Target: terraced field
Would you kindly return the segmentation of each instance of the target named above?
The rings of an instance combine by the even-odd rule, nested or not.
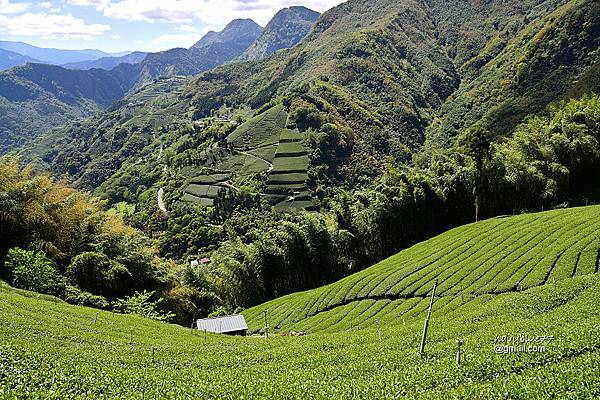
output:
[[[109,398],[124,399],[391,399],[589,399],[600,398],[600,310],[598,306],[600,283],[598,274],[568,278],[524,291],[492,295],[446,313],[440,311],[432,318],[425,357],[417,355],[423,319],[392,320],[360,329],[345,326],[342,322],[335,325],[337,332],[296,337],[272,336],[268,339],[218,336],[149,320],[69,305],[49,297],[12,289],[0,283],[0,398],[87,399]],[[502,337],[551,338],[536,344],[535,351],[509,353]],[[456,338],[464,339],[462,364],[455,365]],[[372,314],[369,299],[351,315]],[[376,308],[392,308],[396,299]],[[452,308],[452,301],[446,301],[446,307]]]
[[[306,185],[309,160],[304,142],[305,135],[296,130],[286,129],[288,115],[283,105],[277,105],[242,124],[226,138],[226,145],[217,145],[205,152],[203,166],[213,170],[227,172],[230,176],[227,181],[238,176],[246,176],[266,172],[268,176],[267,186],[264,194],[277,210],[300,209],[315,210],[316,206]],[[212,205],[216,196],[213,192],[224,187],[223,181],[208,188],[197,187],[193,181],[185,190],[184,201],[191,201],[205,205]],[[197,179],[204,179],[200,175]]]
[[[216,173],[211,175],[202,175],[191,179],[191,183],[186,189],[183,198],[184,201],[192,202],[206,206],[211,206],[214,204],[214,200],[218,195],[219,191],[223,190],[227,190],[227,182],[230,178],[230,174],[220,173]]]
[[[600,206],[594,206],[551,211],[493,219],[460,227],[416,245],[374,266],[325,287],[286,296],[244,311],[251,330],[257,331],[264,327],[264,311],[268,312],[270,324],[277,331],[335,332],[346,329],[372,326],[375,320],[387,323],[421,318],[428,305],[428,297],[435,279],[439,282],[433,314],[443,315],[485,304],[502,293],[522,291],[534,287],[598,272],[600,252]]]

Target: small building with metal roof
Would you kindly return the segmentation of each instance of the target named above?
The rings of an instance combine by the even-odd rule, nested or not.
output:
[[[240,335],[245,336],[247,332],[248,328],[247,324],[243,315],[229,315],[231,316],[226,316],[210,318],[198,319],[196,323],[198,330],[214,333],[218,333],[232,335]]]

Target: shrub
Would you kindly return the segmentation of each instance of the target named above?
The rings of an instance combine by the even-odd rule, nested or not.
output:
[[[62,280],[54,264],[46,257],[45,253],[25,250],[18,248],[13,248],[8,251],[5,267],[9,279],[15,287],[47,294],[54,294],[60,291]]]
[[[158,309],[158,307],[162,300],[162,298],[156,301],[150,301],[151,297],[154,295],[154,291],[150,292],[144,291],[142,293],[138,292],[131,296],[128,296],[124,299],[119,299],[112,303],[115,310],[124,314],[133,314],[138,315],[155,320],[169,322],[174,316],[174,314],[170,312],[163,312]]]
[[[69,303],[77,305],[102,309],[106,310],[110,309],[110,304],[104,297],[92,294],[88,292],[83,291],[76,287],[68,284],[65,287],[63,296],[65,301]]]

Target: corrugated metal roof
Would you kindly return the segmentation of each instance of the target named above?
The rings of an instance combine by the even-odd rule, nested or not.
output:
[[[243,330],[247,330],[248,328],[247,324],[243,315],[230,315],[232,316],[217,317],[213,318],[197,319],[197,328],[200,330],[206,330],[207,332],[220,333],[224,333]]]

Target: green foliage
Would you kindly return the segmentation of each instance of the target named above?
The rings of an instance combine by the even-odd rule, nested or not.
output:
[[[471,301],[449,303],[444,297],[436,297],[429,331],[425,358],[417,355],[427,304],[422,303],[412,312],[380,320],[380,336],[368,309],[363,315],[353,314],[355,325],[350,325],[350,318],[337,325],[333,317],[328,323],[336,332],[292,337],[273,334],[274,322],[269,319],[270,333],[269,340],[208,334],[151,320],[137,316],[117,314],[26,297],[12,289],[0,286],[0,336],[3,340],[0,346],[0,397],[91,398],[105,397],[141,399],[149,396],[174,399],[192,397],[233,399],[237,398],[268,399],[284,398],[353,399],[393,398],[399,394],[408,398],[490,398],[511,396],[516,399],[545,398],[597,398],[600,393],[597,381],[600,363],[600,340],[596,332],[600,319],[597,300],[600,287],[597,275],[568,279],[517,293],[506,293]],[[542,353],[495,354],[496,336],[554,336]],[[460,368],[455,364],[456,338],[464,339],[463,358]]]
[[[142,316],[142,317],[159,321],[170,321],[174,316],[174,314],[170,312],[164,313],[159,310],[158,306],[162,299],[152,301],[151,298],[156,293],[144,291],[142,293],[136,292],[132,295],[115,301],[114,306],[116,310],[124,314],[130,314]]]
[[[348,329],[351,323],[358,327],[370,326],[377,318],[384,322],[407,318],[426,308],[433,281],[439,280],[436,311],[441,314],[506,292],[520,291],[574,277],[597,273],[600,248],[597,233],[600,226],[600,206],[592,206],[493,219],[457,228],[411,247],[373,266],[327,286],[286,296],[244,311],[251,330],[257,331],[263,326],[262,315],[267,310],[272,325],[283,331],[332,332]],[[593,256],[581,257],[588,252]]]
[[[64,300],[69,303],[81,306],[96,308],[106,310],[110,310],[111,306],[108,300],[102,296],[92,294],[88,292],[83,291],[77,287],[69,284],[66,284],[63,296]]]
[[[43,252],[39,252],[29,251],[18,248],[13,248],[8,251],[2,274],[17,288],[49,294],[56,294],[60,291],[61,281],[60,276],[56,268]]]

